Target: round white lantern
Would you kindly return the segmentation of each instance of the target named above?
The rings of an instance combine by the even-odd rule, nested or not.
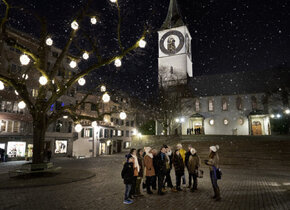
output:
[[[5,87],[3,82],[1,80],[0,82],[0,90],[4,90]]]
[[[71,68],[75,68],[77,65],[76,61],[72,60],[69,65],[70,65]]]
[[[95,127],[94,128],[98,126],[97,122],[95,121],[93,121],[91,125],[93,126],[91,127]]]
[[[77,124],[76,126],[75,124],[75,131],[77,132],[81,132],[82,128],[83,128],[81,124]]]
[[[281,114],[277,114],[276,116],[277,118],[281,118]]]
[[[18,104],[18,108],[20,109],[24,109],[26,106],[26,105],[24,101],[20,101]]]
[[[91,24],[95,25],[97,22],[97,21],[96,17],[91,17],[90,22],[91,20]]]
[[[71,24],[71,28],[74,30],[77,30],[79,28],[79,24],[75,21],[74,20]]]
[[[122,120],[126,119],[127,115],[123,110],[120,114],[120,119]]]
[[[30,61],[30,58],[26,55],[24,54],[20,56],[20,61],[22,65],[28,65]]]
[[[186,120],[182,117],[181,119],[180,119],[181,124],[182,123]]]
[[[102,99],[104,103],[108,103],[110,101],[110,97],[108,93],[104,93],[106,94],[103,94]]]
[[[214,119],[210,119],[209,122],[210,125],[214,125],[215,122]]]
[[[106,90],[106,86],[102,85],[100,89],[101,89],[101,92],[105,92]]]
[[[147,44],[145,40],[143,40],[143,39],[139,41],[139,47],[141,48],[145,48],[146,44]]]
[[[120,59],[116,59],[114,63],[114,64],[116,67],[120,67],[122,64],[121,60]]]
[[[49,36],[46,40],[46,45],[51,46],[52,46],[53,42],[53,41]]]
[[[290,114],[290,110],[288,109],[286,110],[285,111],[286,114]]]
[[[89,58],[89,54],[86,52],[84,52],[82,56],[83,58],[83,59],[87,60]]]
[[[78,81],[78,82],[80,86],[84,86],[86,82],[87,81],[83,78],[80,78]]]
[[[46,77],[45,76],[41,76],[39,79],[39,83],[42,85],[46,85],[48,81]]]

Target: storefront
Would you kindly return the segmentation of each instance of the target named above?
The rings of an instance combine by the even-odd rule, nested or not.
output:
[[[67,154],[68,142],[67,140],[55,140],[55,148],[54,153],[57,154]]]
[[[24,159],[25,155],[26,147],[26,142],[18,142],[10,141],[9,143],[8,141],[7,148],[7,154],[9,158],[14,158],[23,157]]]

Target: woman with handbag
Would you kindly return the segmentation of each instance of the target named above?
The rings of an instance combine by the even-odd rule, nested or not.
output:
[[[191,184],[191,179],[193,179],[193,185],[191,191],[191,192],[195,192],[193,191],[197,190],[197,184],[198,170],[200,166],[200,159],[196,152],[197,151],[193,148],[190,149],[191,156],[190,154],[188,162],[189,180]]]
[[[217,171],[219,168],[219,157],[217,152],[219,148],[219,146],[217,145],[215,146],[213,146],[209,147],[210,151],[209,158],[209,160],[205,160],[205,164],[209,166],[210,171],[210,175],[211,181],[213,187],[214,193],[213,199],[216,199],[216,201],[220,201],[221,199],[220,194],[220,190],[217,181],[218,177],[217,176]]]

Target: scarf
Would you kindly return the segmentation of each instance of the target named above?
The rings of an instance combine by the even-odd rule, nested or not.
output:
[[[137,156],[133,155],[132,156],[134,159],[134,168],[137,168],[138,174],[140,170],[140,166],[139,165]]]
[[[146,153],[146,155],[150,157],[152,160],[153,158],[153,154],[151,153]]]

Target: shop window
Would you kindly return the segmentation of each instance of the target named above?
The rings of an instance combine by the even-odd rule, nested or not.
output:
[[[223,111],[227,111],[228,109],[228,100],[226,98],[222,98],[222,109]]]
[[[65,140],[56,140],[55,143],[55,154],[63,154],[67,153],[67,141]]]
[[[242,98],[241,97],[237,97],[236,102],[236,106],[238,110],[242,110],[243,106],[242,108]]]
[[[129,137],[129,132],[130,131],[126,130],[126,137]]]
[[[209,99],[208,102],[208,110],[210,111],[214,111],[214,108],[213,99]]]
[[[252,110],[257,110],[257,98],[254,96],[251,97]]]
[[[8,157],[23,157],[25,156],[26,142],[8,142],[7,149],[7,153]]]

